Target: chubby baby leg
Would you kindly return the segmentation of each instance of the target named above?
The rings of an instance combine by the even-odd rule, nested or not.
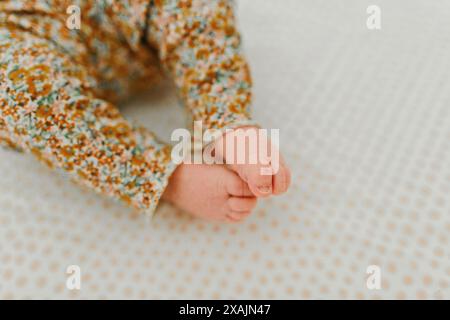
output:
[[[19,28],[0,26],[0,137],[2,141],[33,155],[39,160],[53,168],[65,171],[72,179],[100,193],[122,201],[140,210],[151,214],[155,209],[171,174],[176,166],[170,160],[170,146],[160,142],[150,131],[133,126],[121,114],[116,106],[97,97],[89,85],[87,68],[81,64],[74,63],[72,58],[52,42]]]

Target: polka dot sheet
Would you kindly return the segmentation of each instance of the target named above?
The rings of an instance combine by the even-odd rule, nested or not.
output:
[[[255,117],[264,127],[281,129],[281,147],[293,172],[293,186],[287,195],[262,201],[251,218],[239,225],[213,224],[193,219],[167,204],[162,204],[152,222],[127,208],[79,188],[60,173],[53,172],[37,163],[29,156],[6,150],[0,150],[0,298],[5,299],[275,299],[450,299],[450,35],[449,2],[445,0],[376,0],[300,0],[265,1],[241,0],[237,6],[247,51],[255,77]],[[123,108],[125,115],[169,138],[171,130],[186,124],[171,87],[163,84],[144,97],[136,98]],[[368,6],[376,4],[381,10],[381,30],[369,30],[366,25]],[[67,281],[73,274],[66,273],[69,266],[79,266],[80,290],[72,290]]]

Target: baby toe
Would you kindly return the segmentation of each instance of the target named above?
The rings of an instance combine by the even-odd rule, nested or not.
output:
[[[228,215],[226,221],[230,223],[238,223],[243,221],[252,214],[250,213],[252,212],[245,212],[239,213],[233,212]]]
[[[277,195],[284,193],[287,191],[291,183],[291,174],[289,169],[284,165],[282,165],[278,172],[274,176],[273,178],[274,194]]]
[[[273,175],[265,175],[261,174],[260,167],[258,166],[247,167],[248,172],[246,175],[248,184],[250,189],[256,197],[267,197],[271,195],[273,191],[272,181]]]
[[[255,197],[251,198],[247,197],[248,198],[236,197],[231,197],[228,201],[228,205],[230,209],[232,214],[237,214],[239,217],[239,214],[250,214],[254,208],[255,208],[257,203],[257,199]]]
[[[248,183],[246,182],[233,172],[230,171],[229,174],[226,185],[227,191],[229,195],[237,197],[252,197],[254,196],[250,189],[249,188]]]

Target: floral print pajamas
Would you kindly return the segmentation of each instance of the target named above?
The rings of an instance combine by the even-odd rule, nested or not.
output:
[[[202,121],[204,129],[224,129],[252,124],[249,113],[251,101],[251,81],[248,65],[242,54],[240,36],[236,28],[231,0],[1,0],[0,5],[0,143],[29,153],[51,167],[63,170],[78,182],[100,193],[119,199],[144,212],[153,213],[176,165],[171,160],[171,146],[161,142],[147,129],[133,126],[121,114],[116,104],[137,92],[144,90],[160,78],[163,69],[175,83],[182,101],[193,121]],[[81,9],[81,30],[71,30],[65,25],[68,18],[67,8],[73,4]]]

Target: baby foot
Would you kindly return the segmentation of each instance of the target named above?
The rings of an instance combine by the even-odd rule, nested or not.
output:
[[[235,173],[220,165],[207,165],[181,164],[175,171],[171,177],[162,199],[172,203],[179,208],[197,217],[212,220],[232,222],[239,222],[249,216],[256,205],[257,200],[249,189],[247,184]]]
[[[259,128],[253,127],[246,127],[235,130],[226,134],[215,142],[215,152],[224,159],[229,168],[235,172],[247,183],[249,188],[254,195],[258,197],[267,197],[273,195],[279,195],[287,191],[291,182],[291,173],[284,160],[280,154],[278,149],[273,146],[267,137],[258,135]],[[230,152],[227,147],[227,139],[235,139],[239,131],[240,130],[250,136],[248,131],[253,130],[254,136],[257,137],[257,143],[253,146],[250,142],[241,147],[238,143],[234,143],[234,152]],[[263,146],[269,151],[269,161],[275,159],[277,163],[273,163],[269,164],[261,162],[258,156],[259,151]],[[244,154],[246,161],[240,165],[235,155]],[[252,164],[248,160],[253,157],[258,160]]]

